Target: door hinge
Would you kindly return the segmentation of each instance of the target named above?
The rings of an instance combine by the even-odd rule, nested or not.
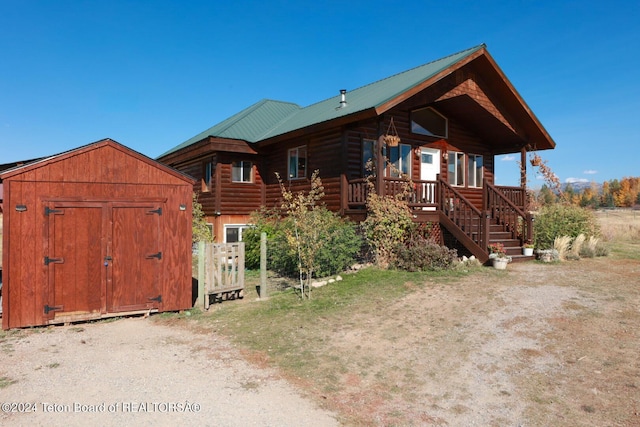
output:
[[[59,311],[63,310],[63,306],[53,306],[45,305],[44,308],[44,313],[47,314],[52,311]]]
[[[44,263],[45,265],[49,265],[51,263],[64,263],[64,259],[62,258],[50,258],[47,256],[45,256],[44,259]]]
[[[64,212],[61,210],[49,208],[47,205],[45,208],[45,215],[47,215],[47,216],[51,214],[59,214]]]
[[[158,258],[156,259],[161,260],[162,258],[162,253],[160,250],[160,252],[153,254],[148,255],[147,254],[146,259]]]
[[[162,215],[162,207],[160,207],[154,210],[150,210],[145,213],[149,214],[155,214]]]
[[[152,298],[148,298],[149,301],[155,301],[159,303],[162,303],[162,297],[163,296],[159,295],[156,297]]]

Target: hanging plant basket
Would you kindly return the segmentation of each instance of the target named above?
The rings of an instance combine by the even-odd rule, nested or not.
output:
[[[385,144],[390,147],[394,147],[398,146],[401,140],[399,136],[392,117],[389,124],[386,134],[382,135],[382,139]]]
[[[531,165],[535,167],[540,166],[542,159],[536,154],[534,154],[533,157],[531,157],[530,161]]]

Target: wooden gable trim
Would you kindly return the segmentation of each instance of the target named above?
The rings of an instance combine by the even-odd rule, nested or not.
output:
[[[433,85],[442,79],[454,73],[475,61],[483,70],[480,74],[484,81],[492,80],[494,87],[497,81],[500,90],[504,91],[502,98],[507,114],[516,118],[515,122],[506,118],[510,123],[509,127],[523,129],[522,134],[526,135],[528,143],[540,149],[553,149],[556,144],[529,107],[485,48],[479,50],[407,91],[375,108],[378,115],[383,114],[399,104]],[[479,59],[487,61],[483,64],[478,64]],[[496,73],[492,76],[486,74],[487,71]]]
[[[526,115],[535,127],[535,129],[540,135],[549,145],[549,147],[544,147],[553,149],[556,145],[554,140],[548,133],[536,116],[527,104],[496,62],[488,52],[484,52],[483,56],[489,63],[494,71],[499,75],[501,80],[526,114]]]
[[[419,84],[380,105],[376,109],[378,116],[383,114],[392,108],[405,101],[418,93],[431,86],[435,83],[471,62],[485,53],[486,49],[483,47],[476,52],[464,58],[450,67],[445,69]]]

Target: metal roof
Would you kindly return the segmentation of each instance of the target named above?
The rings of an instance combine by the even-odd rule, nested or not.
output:
[[[292,114],[301,109],[301,107],[295,104],[286,102],[264,99],[230,117],[193,137],[159,156],[159,158],[167,155],[189,146],[210,136],[231,139],[244,140],[250,142],[256,142],[262,139],[262,136],[275,126]]]
[[[346,107],[340,108],[341,94],[303,108],[295,104],[270,100],[263,100],[206,130],[159,156],[163,157],[210,136],[243,140],[253,143],[309,126],[380,106],[432,77],[468,56],[485,47],[484,45],[479,45],[367,85],[346,93]]]

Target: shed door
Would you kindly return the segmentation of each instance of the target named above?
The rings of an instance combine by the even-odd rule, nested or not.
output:
[[[47,320],[59,315],[85,317],[93,313],[99,314],[102,309],[102,303],[104,276],[102,260],[103,206],[87,203],[79,203],[74,206],[61,207],[50,204],[44,207],[48,223],[48,236],[46,253],[42,261],[48,271],[48,290],[44,299],[44,315]]]
[[[48,285],[44,295],[44,314],[45,320],[63,317],[72,320],[78,320],[99,317],[103,313],[109,313],[161,308],[162,300],[159,283],[162,264],[161,227],[162,204],[119,203],[111,202],[48,202],[44,208],[47,219],[46,247],[43,263],[48,272]]]
[[[160,240],[160,221],[162,213],[162,207],[151,205],[140,206],[130,205],[112,207],[111,254],[111,276],[108,280],[107,292],[108,296],[107,311],[112,312],[132,311],[142,309],[159,308],[162,301],[159,284],[160,272],[162,265],[162,246]]]

